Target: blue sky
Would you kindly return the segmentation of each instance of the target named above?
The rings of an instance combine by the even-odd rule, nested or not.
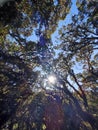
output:
[[[78,10],[76,6],[76,0],[72,0],[72,5],[69,13],[66,17],[65,20],[60,20],[58,23],[57,29],[56,30],[51,36],[52,42],[53,44],[57,44],[57,37],[59,36],[58,31],[63,25],[66,25],[72,22],[71,19],[71,18],[73,15],[78,13]],[[35,33],[36,28],[35,28],[32,34],[32,36],[28,37],[27,40],[29,40],[37,42],[38,40],[38,38]],[[61,41],[58,41],[58,45],[60,42]]]
[[[57,40],[58,35],[59,36],[58,32],[61,27],[62,29],[62,26],[66,25],[65,26],[70,23],[72,22],[71,17],[79,12],[78,11],[76,4],[76,0],[72,0],[72,5],[70,10],[68,14],[65,19],[66,20],[60,20],[58,24],[58,26],[56,30],[52,35],[51,37],[52,39],[53,44],[60,44],[60,41]]]
[[[59,36],[59,30],[63,27],[61,26],[65,26],[73,21],[71,20],[72,16],[78,13],[78,8],[77,10],[76,1],[78,0],[72,0],[72,5],[70,10],[68,14],[64,20],[60,20],[58,23],[58,25],[55,32],[51,35],[52,44],[55,45],[60,44],[60,40],[58,40]],[[36,42],[40,39],[36,36],[35,32],[36,28],[35,28],[32,34],[33,35],[29,37],[28,40],[35,41]],[[61,50],[55,50],[55,59],[60,51],[61,53]],[[78,70],[77,68],[79,65],[78,66],[77,64],[76,69],[78,72],[79,68]]]
[[[73,21],[71,20],[72,16],[78,13],[78,10],[76,4],[76,0],[72,0],[72,5],[70,10],[68,14],[64,20],[60,20],[58,23],[57,29],[56,30],[51,36],[52,44],[55,45],[60,44],[60,40],[58,40],[59,36],[59,30],[63,27],[61,26],[65,26]],[[39,39],[36,35],[35,33],[36,27],[33,32],[32,36],[31,36],[27,39],[30,40],[37,42]],[[74,68],[74,69],[77,74],[80,70],[81,72],[82,67],[83,66],[81,66],[77,63]],[[55,50],[55,59],[57,57],[59,52],[61,52],[61,50]]]
[[[58,39],[59,37],[59,31],[62,27],[67,25],[71,23],[73,21],[71,19],[73,15],[78,14],[78,10],[76,5],[76,1],[78,0],[72,0],[72,5],[70,10],[68,14],[64,20],[60,20],[58,23],[58,25],[55,31],[51,36],[52,43],[54,46],[59,44],[62,42]],[[84,71],[83,70],[83,66],[80,61],[79,63],[77,62],[75,62],[75,65],[73,67],[74,72],[77,73]],[[29,41],[31,39],[33,41],[37,42],[39,38],[35,35],[35,31],[33,31],[33,33],[31,37],[29,37]],[[78,87],[75,83],[71,81],[70,77],[67,79],[72,83],[70,84],[74,84],[76,89],[78,89]],[[56,56],[55,54],[55,59],[60,51],[61,53],[61,50],[55,50]],[[73,60],[75,60],[74,58]],[[35,29],[36,31],[36,28]]]

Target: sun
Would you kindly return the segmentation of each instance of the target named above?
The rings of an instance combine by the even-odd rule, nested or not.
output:
[[[51,74],[48,78],[48,81],[53,84],[56,82],[56,77],[52,75]]]

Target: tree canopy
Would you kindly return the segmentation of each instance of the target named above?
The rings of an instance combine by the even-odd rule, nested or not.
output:
[[[15,0],[2,0],[0,3],[0,129],[3,130],[98,130],[98,107],[97,109],[98,102],[98,23],[98,6],[98,2],[89,0],[77,0],[76,4],[78,11],[76,15],[72,16],[70,23],[59,28],[58,41],[60,41],[60,44],[56,45],[52,42],[51,35],[55,32],[58,27],[58,22],[61,20],[65,20],[68,13],[70,13],[70,9],[73,1],[69,0]],[[37,37],[36,41],[32,40]],[[54,55],[58,52],[58,56]]]

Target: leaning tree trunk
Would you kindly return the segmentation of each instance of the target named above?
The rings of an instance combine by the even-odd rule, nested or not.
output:
[[[86,111],[83,111],[78,101],[73,95],[67,88],[66,84],[65,83],[61,78],[60,80],[59,80],[62,85],[64,86],[63,90],[65,94],[69,96],[73,102],[76,108],[78,114],[83,120],[84,121],[88,122],[94,130],[97,130],[98,129],[96,123],[97,125],[97,122],[95,118],[92,116],[94,115],[92,115]]]

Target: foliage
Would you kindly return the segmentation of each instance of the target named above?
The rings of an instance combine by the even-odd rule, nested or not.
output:
[[[77,1],[78,15],[72,16],[72,23],[62,27],[59,32],[60,40],[61,44],[56,47],[52,44],[51,38],[51,34],[55,31],[58,25],[59,20],[63,20],[69,12],[71,5],[71,0],[55,0],[57,1],[49,0],[19,0],[15,1],[7,1],[4,5],[0,7],[0,129],[3,130],[48,130],[52,129],[57,130],[93,130],[91,129],[98,130],[98,107],[97,109],[98,92],[97,88],[98,82],[98,56],[97,51],[98,47],[97,10],[97,5],[95,1],[81,0]],[[56,80],[54,84],[50,83],[48,80],[49,75],[54,75]],[[39,41],[28,40],[30,36],[34,37],[34,32],[36,35]],[[60,49],[61,51],[56,59],[55,57],[55,51],[58,51]],[[81,70],[77,71],[75,68],[77,65]]]

